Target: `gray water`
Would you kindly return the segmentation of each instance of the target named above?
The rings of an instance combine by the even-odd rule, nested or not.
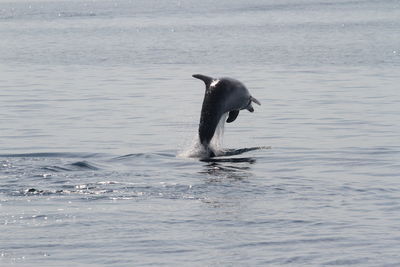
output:
[[[156,1],[49,1],[0,1],[0,266],[7,266],[318,266],[400,266],[400,91],[400,1],[326,1],[322,0],[264,1]],[[262,104],[252,113],[243,110],[235,122],[225,125],[224,147],[234,149],[265,146],[272,147],[205,162],[184,156],[195,142],[205,84],[191,77],[194,72],[217,77],[226,76],[239,79]]]

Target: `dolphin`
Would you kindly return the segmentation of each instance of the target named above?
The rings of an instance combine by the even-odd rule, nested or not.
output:
[[[228,123],[234,122],[238,115],[240,110],[246,109],[251,112],[255,112],[251,102],[261,105],[259,101],[250,95],[249,91],[240,81],[230,78],[221,78],[217,79],[200,74],[194,74],[193,77],[202,80],[205,84],[206,87],[205,94],[202,106],[198,132],[201,145],[204,147],[209,157],[214,157],[215,153],[211,149],[209,145],[214,135],[219,122],[221,118],[225,113],[229,112],[229,115],[226,121]]]

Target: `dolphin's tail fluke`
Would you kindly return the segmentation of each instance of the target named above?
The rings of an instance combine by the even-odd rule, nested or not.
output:
[[[206,87],[209,87],[213,80],[213,78],[211,78],[211,77],[200,74],[193,74],[192,77],[202,80],[205,83]]]

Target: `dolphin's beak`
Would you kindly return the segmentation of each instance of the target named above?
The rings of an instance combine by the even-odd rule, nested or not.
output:
[[[252,102],[257,103],[255,104],[261,105],[261,103],[255,98],[251,96],[250,98]]]

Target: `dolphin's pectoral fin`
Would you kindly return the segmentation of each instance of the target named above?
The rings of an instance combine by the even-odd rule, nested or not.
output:
[[[202,80],[205,83],[206,87],[209,87],[213,80],[213,78],[211,78],[211,77],[200,74],[193,74],[192,77]]]
[[[239,113],[239,110],[234,110],[229,112],[229,116],[227,120],[226,121],[227,123],[231,123],[231,122],[235,121],[235,120],[237,117]]]

